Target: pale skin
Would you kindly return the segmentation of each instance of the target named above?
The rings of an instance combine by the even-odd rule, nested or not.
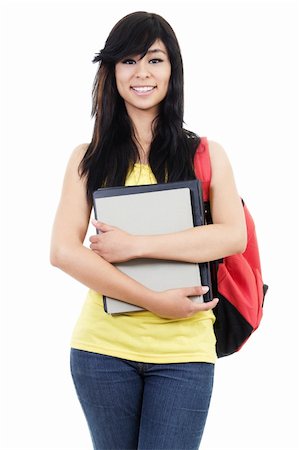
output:
[[[64,271],[88,287],[102,294],[141,306],[162,317],[169,318],[187,318],[200,311],[205,311],[215,307],[219,299],[207,303],[199,304],[191,301],[190,297],[205,293],[205,287],[197,286],[190,288],[172,289],[161,292],[152,291],[124,274],[116,268],[111,263],[143,257],[198,262],[213,260],[232,254],[243,252],[246,246],[246,227],[240,198],[237,192],[231,167],[224,150],[217,142],[209,141],[212,171],[210,197],[213,225],[197,227],[176,233],[157,236],[134,236],[113,226],[93,221],[94,226],[102,233],[90,236],[90,249],[83,245],[90,219],[91,207],[86,198],[86,188],[85,179],[78,176],[78,166],[89,144],[83,144],[76,147],[71,156],[65,174],[61,197],[53,227],[51,250],[51,263]],[[147,163],[151,137],[151,123],[158,113],[159,104],[166,94],[171,71],[166,49],[162,41],[156,41],[143,59],[134,56],[128,61],[117,63],[115,70],[117,85],[120,94],[123,98],[129,115],[133,121],[142,163]],[[149,93],[135,92],[134,88],[147,87],[154,88]]]

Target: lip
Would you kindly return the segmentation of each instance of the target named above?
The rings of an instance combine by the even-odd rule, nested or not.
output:
[[[157,87],[158,86],[144,85],[137,85],[135,86],[130,86],[130,90],[135,94],[139,96],[148,96],[152,94],[155,90]],[[144,87],[152,88],[151,90],[143,92],[139,92],[134,89],[137,88],[144,88],[142,87],[146,88]]]

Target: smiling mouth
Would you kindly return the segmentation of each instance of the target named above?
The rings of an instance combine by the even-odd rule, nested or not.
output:
[[[158,86],[131,86],[131,89],[135,92],[139,94],[146,94],[151,92]]]

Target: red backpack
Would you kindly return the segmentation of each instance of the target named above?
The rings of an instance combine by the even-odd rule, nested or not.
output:
[[[217,341],[216,350],[218,357],[227,356],[239,350],[251,335],[258,327],[261,322],[264,299],[268,286],[263,283],[257,239],[253,219],[242,199],[247,228],[247,246],[244,253],[228,256],[220,260],[210,262],[213,296],[219,298],[219,302],[213,311],[216,318],[214,329]],[[194,168],[196,176],[202,183],[203,195],[207,223],[212,223],[209,204],[209,189],[211,177],[211,171],[210,158],[207,138],[202,138],[194,156]]]

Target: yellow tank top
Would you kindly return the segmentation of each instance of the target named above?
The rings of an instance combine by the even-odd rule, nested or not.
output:
[[[157,363],[202,362],[216,362],[215,339],[213,328],[215,317],[212,311],[200,312],[188,319],[164,319],[148,311],[111,316],[104,311],[102,295],[92,290],[89,290],[81,312],[73,331],[71,341],[71,347],[140,362]],[[137,163],[127,177],[125,185],[155,184],[156,180],[149,166]]]

